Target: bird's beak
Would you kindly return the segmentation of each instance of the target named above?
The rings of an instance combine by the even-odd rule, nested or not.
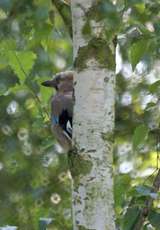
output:
[[[52,80],[48,80],[43,82],[40,84],[46,87],[55,87],[56,86],[54,81]]]

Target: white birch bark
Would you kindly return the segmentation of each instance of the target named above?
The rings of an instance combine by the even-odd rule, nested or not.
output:
[[[99,63],[93,58],[91,57],[87,64],[86,68],[79,72],[75,72],[75,101],[74,114],[73,137],[73,144],[77,150],[77,154],[81,156],[84,160],[91,163],[91,168],[87,174],[80,174],[77,182],[73,177],[73,212],[74,230],[115,230],[114,210],[113,191],[112,160],[112,156],[113,144],[110,137],[112,136],[114,125],[114,101],[115,79],[115,74],[110,70],[100,67]],[[81,31],[86,19],[84,13],[91,7],[95,0],[72,0],[73,41],[74,51],[74,56],[76,59],[78,48],[87,45],[87,41],[84,39]],[[93,22],[93,33],[97,31],[97,24]],[[98,25],[98,30],[102,30],[103,26]]]

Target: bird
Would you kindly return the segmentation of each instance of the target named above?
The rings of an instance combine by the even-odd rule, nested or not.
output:
[[[67,71],[63,72],[57,73],[53,79],[42,82],[41,84],[46,87],[51,87],[55,89],[56,91],[55,95],[52,96],[51,101],[51,125],[52,131],[55,137],[64,151],[64,152],[68,152],[71,150],[72,146],[72,128],[73,108],[74,101],[73,96],[73,90],[74,92],[73,82],[74,72],[72,71]]]

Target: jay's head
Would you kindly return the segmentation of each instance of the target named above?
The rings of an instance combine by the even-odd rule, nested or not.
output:
[[[56,74],[54,78],[51,80],[47,80],[49,81],[42,82],[42,85],[48,87],[52,87],[56,89],[58,91],[72,91],[73,89],[73,78],[74,72],[72,71],[64,71],[66,72],[61,72]]]

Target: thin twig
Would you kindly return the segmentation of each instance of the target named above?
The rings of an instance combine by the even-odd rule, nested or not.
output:
[[[71,15],[71,11],[70,6],[66,4],[59,0],[52,0],[52,3],[55,7],[59,13],[62,18],[64,23],[68,29],[70,37],[72,38],[72,26]]]
[[[49,119],[49,115],[48,112],[44,107],[42,110],[41,105],[42,104],[40,99],[37,94],[36,94],[32,88],[27,85],[28,88],[31,92],[36,101],[38,102],[41,114],[43,119],[44,119],[43,110],[44,108],[44,111],[46,114]],[[20,67],[22,72],[23,72],[27,79],[28,76],[24,69],[22,64],[20,60],[19,59],[19,58],[16,53],[17,52],[12,51],[15,56]]]
[[[36,102],[37,100],[37,104],[38,102],[40,112],[43,119],[44,121],[45,117],[43,114],[43,110],[46,114],[48,119],[50,119],[50,117],[47,110],[44,108],[42,109],[41,105],[42,105],[41,101],[37,94],[35,93],[33,89],[26,84],[32,95],[35,99]],[[28,73],[26,73],[24,68],[19,58],[14,50],[10,49],[13,53],[14,56],[15,54],[15,57],[19,65],[21,70],[25,76],[27,80],[28,75],[26,74]],[[8,44],[8,48],[10,45],[7,40],[6,41]],[[13,40],[15,38],[11,35],[9,35],[12,37]],[[6,36],[7,38],[7,33]],[[5,40],[5,37],[4,38]]]

